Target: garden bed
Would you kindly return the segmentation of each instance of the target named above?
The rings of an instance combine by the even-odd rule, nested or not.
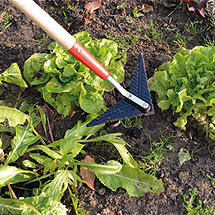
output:
[[[122,137],[130,146],[129,151],[140,164],[145,167],[146,172],[154,175],[163,183],[165,191],[161,193],[147,193],[140,197],[130,197],[123,188],[114,192],[105,187],[96,179],[95,184],[95,190],[92,190],[83,183],[79,184],[78,189],[79,207],[86,209],[86,214],[93,215],[97,214],[108,215],[137,215],[188,214],[186,199],[193,205],[193,215],[199,200],[202,201],[202,211],[213,208],[215,204],[215,182],[214,145],[193,125],[188,127],[186,131],[181,130],[172,124],[176,121],[176,117],[171,110],[161,111],[156,102],[156,94],[151,92],[154,108],[154,115],[145,116],[130,120],[106,124],[102,131],[103,134],[118,132],[122,133]],[[176,1],[175,5],[164,6],[163,1],[140,1],[136,0],[128,1],[102,1],[101,7],[95,10],[95,16],[89,18],[85,9],[86,1],[66,1],[50,0],[44,1],[34,0],[72,34],[84,31],[89,32],[92,38],[107,38],[115,41],[121,50],[126,50],[127,60],[125,67],[125,78],[123,84],[124,88],[129,88],[132,76],[135,70],[139,53],[143,52],[148,79],[152,76],[158,67],[169,60],[183,47],[191,49],[196,46],[213,44],[215,38],[213,25],[209,18],[203,18],[198,14],[190,13],[185,4]],[[48,44],[53,41],[34,23],[5,0],[1,0],[0,12],[6,12],[5,17],[11,15],[8,22],[9,26],[0,29],[0,72],[5,71],[12,63],[17,62],[22,69],[25,61],[34,53],[49,53]],[[49,107],[53,124],[51,128],[54,140],[62,138],[67,130],[72,128],[79,120],[83,119],[83,112],[78,109],[73,115],[65,117],[58,114],[53,108]],[[2,86],[10,93],[12,100],[20,97],[44,107],[48,106],[34,87],[26,90],[20,95],[16,87],[6,84]],[[98,160],[104,160],[110,157],[119,158],[117,154],[110,145],[105,144],[101,145],[89,144],[85,151]],[[105,93],[105,102],[109,108],[122,99],[115,89],[112,93]],[[73,207],[69,192],[66,191],[62,202],[68,207],[68,214],[73,214]],[[179,161],[179,153],[182,148],[190,157],[182,165]],[[143,3],[151,5],[154,9],[146,13],[141,9]],[[191,202],[191,190],[197,188],[198,192],[194,202]],[[136,18],[133,11],[136,7],[141,15]],[[208,214],[214,214],[214,211]]]

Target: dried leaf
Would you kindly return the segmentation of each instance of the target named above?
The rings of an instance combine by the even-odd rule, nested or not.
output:
[[[206,5],[206,10],[209,14],[210,16],[214,16],[215,14],[215,2],[214,4],[213,0],[208,0],[207,4]]]
[[[88,24],[92,23],[92,20],[91,20],[86,17],[84,17],[84,25],[88,25]]]
[[[94,18],[95,14],[94,10],[96,10],[100,8],[101,6],[101,0],[97,0],[99,1],[94,1],[86,4],[85,6],[86,12],[86,16],[84,18],[84,25],[90,24],[93,20],[92,19],[93,16]]]
[[[2,148],[0,148],[0,162],[3,162],[4,160],[4,152]],[[1,139],[0,138],[0,140],[1,140]]]
[[[89,188],[93,190],[95,190],[94,186],[94,182],[96,177],[94,173],[95,172],[93,172],[87,168],[86,167],[82,167],[81,165],[80,170],[80,174],[82,178],[86,183]],[[82,160],[81,161],[81,162],[90,163],[95,161],[94,158],[90,157],[92,156],[86,155],[86,157]]]
[[[177,6],[175,5],[177,4],[171,3],[166,2],[168,1],[163,1],[163,3],[164,7],[169,8]]]
[[[153,11],[153,7],[147,4],[143,4],[141,10],[143,11],[141,12],[147,13]]]
[[[91,2],[85,5],[85,8],[87,12],[92,13],[94,12],[92,11],[99,9],[101,6],[101,1],[94,1],[92,2]]]

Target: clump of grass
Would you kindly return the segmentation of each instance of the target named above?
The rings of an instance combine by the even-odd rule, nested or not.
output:
[[[159,142],[150,142],[150,147],[148,151],[148,152],[145,153],[145,156],[141,157],[143,170],[149,174],[154,175],[156,175],[157,171],[158,171],[157,168],[161,163],[164,160],[168,160],[167,157],[167,152],[172,151],[174,143],[170,141],[170,138],[172,137],[161,137]]]
[[[124,126],[122,127],[129,128],[133,128],[131,127],[136,128],[140,128],[144,127],[142,125],[142,121],[141,117],[137,117],[132,119],[129,118],[124,120],[120,120],[121,124]]]
[[[143,37],[146,40],[151,41],[155,44],[158,44],[162,42],[164,36],[162,31],[160,31],[153,20],[152,19],[148,29],[146,29],[146,31]]]
[[[202,200],[198,199],[199,192],[197,188],[195,187],[192,189],[191,187],[188,192],[189,192],[189,199],[186,199],[186,198],[185,194],[183,197],[184,201],[183,206],[183,214],[190,215],[214,215],[215,213],[215,204],[212,208],[208,209],[204,207],[205,201],[200,201]]]
[[[13,16],[8,12],[2,11],[0,11],[0,26],[3,30],[7,30],[10,26],[12,23]]]

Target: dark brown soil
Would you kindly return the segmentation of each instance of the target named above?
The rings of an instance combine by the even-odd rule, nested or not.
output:
[[[205,201],[204,207],[209,208],[215,204],[215,190],[210,179],[206,177],[206,173],[213,177],[215,173],[214,156],[209,150],[211,146],[204,137],[199,135],[197,130],[193,129],[186,131],[181,131],[174,127],[173,124],[175,117],[170,110],[163,112],[156,106],[155,96],[152,92],[152,97],[155,108],[155,114],[148,116],[142,117],[142,128],[126,128],[121,124],[114,126],[108,123],[105,127],[105,132],[122,132],[125,140],[131,145],[130,152],[135,158],[140,160],[149,151],[150,141],[158,141],[161,136],[167,137],[171,136],[170,141],[174,143],[173,150],[164,156],[166,158],[157,166],[156,176],[163,182],[165,189],[165,193],[153,194],[149,193],[141,197],[130,197],[124,190],[120,190],[113,192],[102,186],[97,180],[95,185],[96,191],[91,190],[83,184],[80,185],[78,190],[80,199],[79,206],[86,210],[86,214],[95,215],[177,215],[182,214],[183,195],[188,195],[188,189],[196,187],[199,191],[199,199]],[[203,37],[210,36],[210,32],[206,32],[205,35],[188,33],[185,28],[192,21],[197,22],[199,29],[209,25],[208,20],[187,11],[186,5],[182,4],[177,1],[176,7],[168,8],[164,7],[161,1],[154,1],[126,0],[120,1],[112,0],[102,1],[102,6],[96,11],[96,15],[91,19],[89,24],[84,24],[84,18],[86,14],[84,7],[88,1],[76,0],[68,0],[71,4],[71,9],[67,9],[66,1],[56,0],[34,0],[49,13],[72,34],[77,33],[84,30],[90,33],[92,37],[113,39],[118,43],[120,48],[127,47],[127,60],[124,87],[129,87],[132,75],[136,65],[136,61],[139,53],[143,51],[146,67],[148,77],[151,77],[156,69],[163,63],[170,59],[179,49],[178,43],[174,42],[176,34],[180,33],[189,41],[186,45],[187,49],[195,46],[204,44]],[[11,63],[16,62],[22,67],[26,59],[32,54],[36,52],[48,52],[47,46],[52,39],[44,39],[46,34],[28,18],[15,8],[6,0],[0,0],[0,11],[10,12],[13,16],[12,23],[8,29],[4,30],[0,27],[0,73],[9,67]],[[66,130],[76,123],[77,117],[73,118],[69,117],[61,119],[55,123],[55,128],[62,137]],[[154,10],[137,19],[133,17],[132,10],[137,6],[139,10],[143,3],[151,4]],[[178,152],[182,147],[189,150],[192,155],[192,159],[181,166],[179,163]],[[109,106],[120,99],[116,91],[111,101],[109,95],[106,100]],[[70,209],[68,214],[72,214],[72,209],[71,202],[65,198],[64,202]],[[123,9],[116,8],[123,3],[127,3],[127,7]],[[100,153],[98,149],[95,149],[94,153]],[[147,33],[149,39],[145,38]]]

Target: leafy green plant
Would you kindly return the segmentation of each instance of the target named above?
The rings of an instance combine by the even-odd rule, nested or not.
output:
[[[199,125],[204,126],[207,136],[213,140],[215,140],[215,57],[215,47],[213,46],[208,47],[198,46],[191,50],[182,48],[173,58],[172,60],[160,66],[153,76],[148,81],[151,90],[156,92],[158,105],[162,110],[166,110],[170,107],[174,108],[172,112],[180,114],[174,125],[184,129],[186,128],[188,117],[197,121]]]
[[[80,106],[86,113],[99,113],[106,109],[103,97],[104,91],[113,91],[113,86],[107,81],[101,79],[89,69],[71,55],[57,43],[52,43],[48,46],[53,54],[39,53],[35,53],[25,62],[23,74],[28,83],[32,86],[37,86],[37,90],[41,92],[45,101],[51,105],[61,114],[67,115],[73,111],[76,106]],[[112,76],[120,83],[124,80],[124,71],[123,64],[125,61],[124,55],[119,54],[118,51],[117,44],[113,41],[105,39],[92,39],[87,32],[82,32],[73,36],[87,49],[110,71]],[[20,74],[20,70],[17,64],[15,62],[10,69],[12,71]]]
[[[64,138],[47,145],[40,144],[32,145],[37,137],[31,134],[33,136],[26,135],[27,129],[22,129],[24,132],[16,132],[16,135],[13,140],[15,147],[13,147],[6,159],[4,165],[0,166],[0,186],[2,187],[7,185],[25,181],[30,181],[27,183],[32,183],[37,181],[46,180],[38,189],[37,195],[25,198],[20,198],[20,202],[7,201],[7,204],[3,204],[11,213],[15,214],[11,208],[13,208],[18,204],[16,207],[27,210],[26,214],[31,213],[36,210],[40,213],[44,215],[42,206],[51,204],[51,202],[59,202],[64,193],[69,187],[74,190],[77,185],[78,181],[83,182],[78,175],[78,166],[82,166],[86,167],[95,173],[98,179],[106,186],[115,191],[118,187],[124,187],[131,196],[140,196],[147,192],[162,192],[163,188],[162,184],[155,177],[148,175],[138,168],[140,167],[128,151],[125,146],[127,143],[118,136],[121,134],[111,134],[93,138],[91,138],[103,125],[87,128],[86,124],[92,119],[88,119],[85,123],[78,122],[75,127],[67,131]],[[113,144],[121,156],[124,162],[124,165],[114,160],[110,160],[104,163],[86,163],[78,161],[76,157],[81,153],[85,143],[96,142],[100,142],[101,141],[106,141]],[[14,166],[9,166],[20,157],[25,153],[29,153],[30,162],[35,164],[36,167],[41,166],[38,168],[34,168],[34,171],[23,170]],[[42,176],[35,173],[40,170],[42,166],[43,170]],[[52,214],[54,209],[51,207],[46,214]],[[31,180],[33,176],[37,176],[35,179]],[[44,196],[48,199],[41,200]],[[5,199],[0,199],[1,200],[4,202]],[[75,214],[79,214],[77,210]]]
[[[0,188],[8,186],[11,198],[8,198],[7,192],[3,192],[4,198],[0,197],[0,209],[5,214],[42,214],[46,215],[51,214],[67,214],[67,208],[60,202],[66,190],[70,192],[74,206],[75,214],[80,215],[84,214],[83,209],[78,208],[77,187],[79,182],[86,183],[79,177],[79,167],[85,167],[93,172],[100,181],[100,182],[115,192],[120,187],[124,188],[130,196],[139,196],[143,195],[147,192],[163,192],[164,189],[162,183],[153,176],[147,174],[141,170],[138,164],[126,148],[127,143],[121,138],[119,133],[108,134],[101,136],[96,136],[96,134],[105,124],[92,127],[86,126],[92,118],[92,114],[88,116],[85,122],[79,122],[71,129],[66,131],[64,138],[58,140],[51,143],[46,143],[37,133],[34,127],[41,121],[45,130],[46,119],[44,114],[39,106],[32,106],[24,102],[19,108],[25,112],[27,109],[28,114],[24,113],[17,109],[5,106],[0,106],[0,133],[9,132],[14,130],[9,128],[15,128],[15,132],[10,134],[12,138],[6,146],[2,139],[1,143]],[[95,162],[87,163],[79,160],[86,152],[82,151],[86,144],[96,143],[107,142],[113,145],[116,149],[121,157],[122,162],[111,160],[100,162]],[[10,73],[14,67],[17,68],[15,63],[6,72],[2,74],[2,79],[9,83],[15,83],[20,86],[26,86],[24,81],[20,76],[15,68],[15,73]],[[21,183],[24,188],[30,183],[34,185],[34,189],[26,195],[22,194],[17,194],[19,199],[13,199],[16,195],[12,188],[13,184]],[[5,74],[14,74],[13,82],[10,78],[4,80]],[[34,108],[38,109],[40,113],[40,117],[34,115]]]
[[[190,197],[188,200],[184,194],[183,199],[184,199],[183,208],[183,214],[190,215],[213,215],[215,212],[215,206],[214,206],[209,209],[203,207],[203,203],[204,204],[201,200],[198,199],[199,192],[195,186],[192,190],[192,188],[189,189],[189,193]]]

